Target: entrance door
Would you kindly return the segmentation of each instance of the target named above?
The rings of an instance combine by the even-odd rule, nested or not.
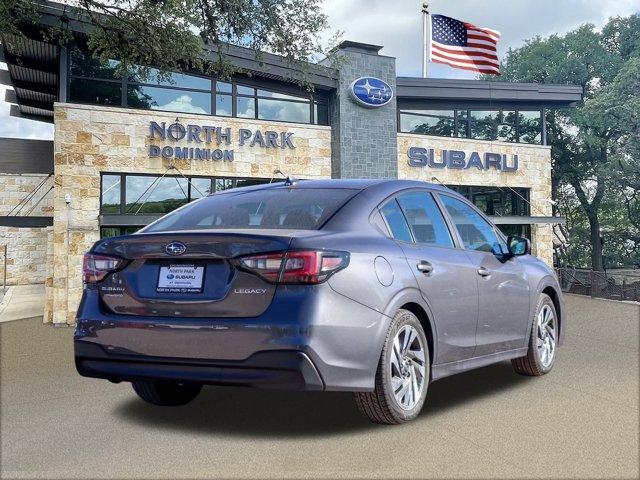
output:
[[[530,321],[529,315],[530,303],[529,283],[525,277],[523,268],[516,257],[503,262],[493,252],[504,252],[507,248],[506,244],[497,233],[494,227],[479,214],[473,207],[458,199],[445,194],[439,194],[441,200],[457,229],[475,272],[479,296],[478,309],[479,313],[476,339],[477,345],[475,356],[479,356],[522,347]]]

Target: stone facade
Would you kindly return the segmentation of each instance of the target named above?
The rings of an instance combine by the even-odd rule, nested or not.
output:
[[[7,244],[7,285],[18,285],[44,283],[46,276],[46,262],[47,234],[45,228],[20,228],[0,226],[0,249]],[[17,175],[11,174],[0,174],[0,215],[10,215],[53,216],[53,194],[50,190],[53,184],[53,178],[46,175],[28,174]],[[44,181],[37,192],[21,207],[16,207],[26,198]],[[4,274],[2,262],[0,260],[0,276]]]
[[[387,105],[375,108],[367,108],[357,104],[351,97],[349,89],[352,82],[362,76],[376,77],[386,82],[395,92],[396,86],[395,58],[347,48],[338,50],[336,54],[341,56],[341,66],[339,71],[338,88],[330,106],[330,123],[332,127],[332,178],[397,178],[397,165],[388,159],[394,158],[396,154],[397,113],[395,96]]]
[[[551,193],[551,147],[547,146],[453,138],[433,137],[421,135],[399,133],[397,157],[398,161],[398,179],[412,179],[454,185],[496,186],[504,188],[509,187],[522,187],[530,189],[530,201],[533,206],[531,216],[552,216]],[[419,167],[410,166],[408,162],[408,152],[410,147],[433,148],[436,158],[440,157],[442,150],[457,150],[465,152],[469,158],[469,152],[476,151],[510,155],[517,154],[519,161],[518,171],[502,171],[495,169],[481,170],[475,167],[464,169]],[[532,252],[550,265],[553,261],[552,228],[550,224],[532,225]]]
[[[172,163],[185,175],[265,177],[272,177],[276,169],[298,177],[311,178],[331,178],[331,127],[294,124],[235,118],[229,118],[68,104],[55,104],[54,164],[55,192],[54,196],[53,263],[52,276],[49,280],[47,318],[54,323],[73,323],[76,311],[82,292],[82,256],[99,238],[100,172],[154,173],[163,174]],[[234,139],[231,145],[220,147],[234,149],[234,161],[149,158],[149,145],[158,141],[150,141],[150,121],[172,125],[177,116],[182,124],[205,125],[231,129]],[[237,136],[240,129],[285,132],[291,132],[294,149],[239,145]],[[194,147],[192,143],[183,140],[171,143],[171,147]],[[215,149],[218,145],[214,143],[199,146]],[[68,193],[72,201],[67,205],[64,198]]]

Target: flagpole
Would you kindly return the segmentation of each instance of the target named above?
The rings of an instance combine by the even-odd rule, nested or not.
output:
[[[428,69],[428,63],[431,38],[430,25],[430,15],[428,9],[429,6],[427,2],[424,2],[422,7],[423,21],[423,45],[422,68],[422,77],[425,78],[427,77]]]

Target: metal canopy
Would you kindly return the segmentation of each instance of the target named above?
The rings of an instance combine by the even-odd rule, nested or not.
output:
[[[566,224],[566,218],[561,216],[489,216],[493,223],[498,225],[503,224],[519,225],[532,224]]]
[[[54,148],[53,141],[49,140],[41,140],[10,138],[0,138],[0,174],[52,174],[54,170]]]
[[[53,104],[57,98],[59,59],[59,47],[33,39],[18,37],[11,35],[1,35],[0,40],[2,44],[2,55],[9,71],[0,71],[0,84],[14,87],[14,92],[7,91],[5,100],[12,105],[10,112],[11,116],[28,118],[53,123]]]
[[[487,81],[425,78],[397,77],[397,95],[400,108],[419,108],[421,101],[436,102],[443,106],[450,106],[464,108],[486,105],[505,106],[510,105],[539,107],[572,107],[582,103],[583,89],[578,85],[536,84],[528,83],[493,82]]]

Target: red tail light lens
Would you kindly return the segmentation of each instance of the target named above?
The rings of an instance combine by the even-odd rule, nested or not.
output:
[[[84,255],[83,264],[83,277],[85,283],[97,283],[104,279],[106,275],[121,268],[125,262],[122,258],[114,257],[88,253]]]
[[[349,255],[345,252],[304,250],[244,257],[239,259],[238,265],[241,269],[255,273],[271,283],[294,284],[317,284],[326,281],[331,275],[347,266],[349,261]]]

